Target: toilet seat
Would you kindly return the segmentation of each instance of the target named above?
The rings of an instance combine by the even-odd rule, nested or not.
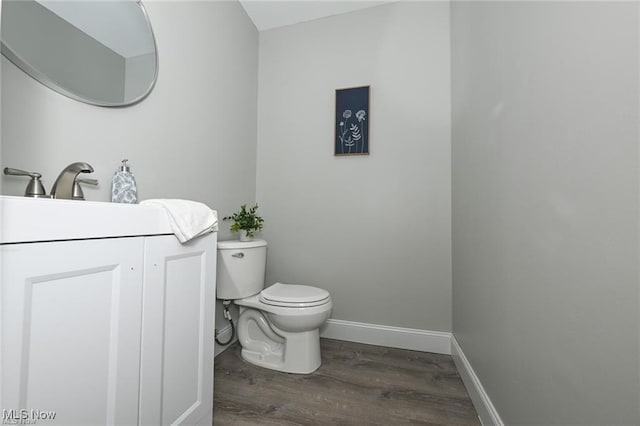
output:
[[[259,301],[267,305],[294,308],[301,308],[319,306],[330,302],[330,295],[326,290],[310,286],[276,283],[271,286],[261,291],[259,297]]]

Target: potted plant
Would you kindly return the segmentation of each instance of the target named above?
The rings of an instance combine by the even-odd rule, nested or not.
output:
[[[224,221],[233,220],[233,223],[229,229],[233,232],[240,232],[240,241],[252,241],[255,232],[261,230],[263,227],[263,218],[257,215],[256,212],[258,208],[258,204],[248,209],[246,204],[242,204],[239,212],[236,212],[229,216],[223,218]]]

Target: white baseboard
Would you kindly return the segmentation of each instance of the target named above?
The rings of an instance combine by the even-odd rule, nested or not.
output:
[[[227,326],[220,330],[217,336],[219,341],[225,342],[231,337],[232,331],[231,325],[227,325]],[[216,357],[230,347],[233,343],[232,341],[229,345],[222,346],[215,343],[215,348],[214,357]],[[237,336],[234,337],[234,342],[237,340]]]
[[[488,425],[505,426],[476,374],[455,338],[452,335],[451,342],[451,355],[473,403],[483,425]]]
[[[325,325],[320,329],[320,337],[376,345],[443,354],[451,355],[451,333],[388,326],[355,322],[332,319],[329,319]]]

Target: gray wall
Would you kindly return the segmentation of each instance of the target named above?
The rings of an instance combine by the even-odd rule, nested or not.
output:
[[[93,165],[100,183],[99,189],[88,187],[84,190],[87,200],[110,201],[111,179],[122,158],[128,158],[137,181],[140,199],[157,198],[185,198],[203,202],[218,210],[220,216],[229,214],[241,204],[255,200],[258,33],[238,2],[180,2],[145,2],[157,40],[160,62],[158,81],[152,93],[141,103],[125,108],[104,108],[87,105],[67,98],[43,86],[2,58],[2,155],[0,165],[41,172],[48,191],[62,168],[73,161],[86,161]],[[28,181],[23,178],[2,176],[3,194],[21,196]],[[222,226],[219,238],[230,238],[227,226]]]
[[[454,334],[506,424],[640,424],[638,233],[639,48],[638,3],[549,2],[452,2],[453,316]]]
[[[315,285],[330,290],[334,305],[333,318],[353,321],[432,330],[451,331],[450,194],[450,115],[449,6],[447,2],[408,2],[382,6],[260,33],[260,54],[258,124],[258,198],[266,223],[263,235],[269,242],[267,281]],[[370,84],[370,156],[337,157],[333,156],[335,89]]]

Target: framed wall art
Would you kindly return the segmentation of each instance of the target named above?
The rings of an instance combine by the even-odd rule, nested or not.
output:
[[[335,150],[334,152],[336,156],[359,155],[369,155],[369,99],[370,85],[336,90]]]

